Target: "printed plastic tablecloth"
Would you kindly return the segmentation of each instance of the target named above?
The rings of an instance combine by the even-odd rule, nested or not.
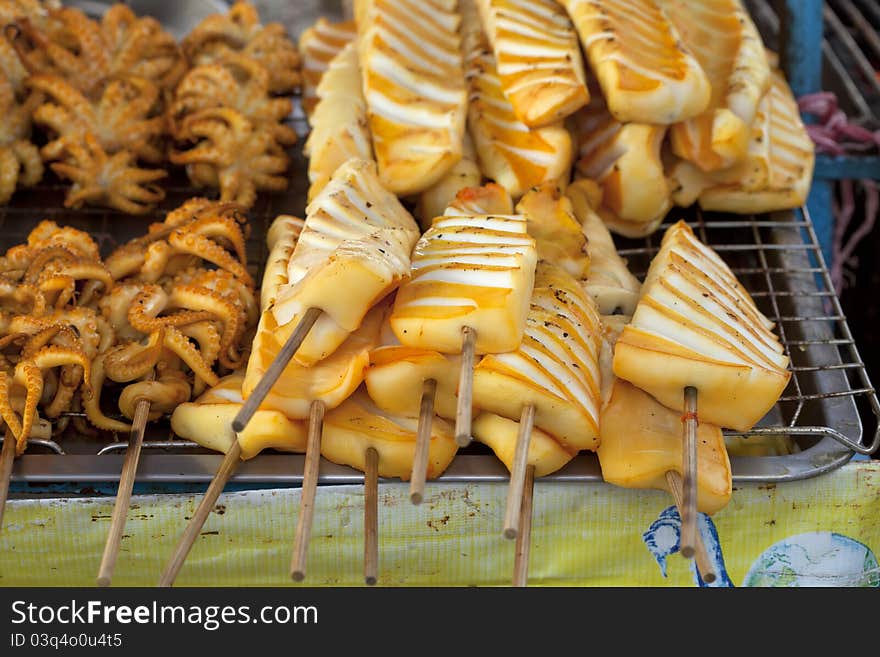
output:
[[[880,462],[854,461],[830,473],[794,483],[736,485],[730,505],[711,518],[701,517],[700,531],[721,576],[712,586],[880,586]],[[529,579],[532,585],[624,586],[701,586],[692,563],[677,555],[680,523],[668,493],[620,489],[603,483],[536,482]],[[421,507],[410,504],[406,483],[382,483],[379,492],[379,584],[388,586],[507,585],[512,581],[515,542],[501,537],[507,487],[502,484],[429,484]],[[225,493],[208,520],[177,581],[178,585],[274,586],[295,584],[287,577],[300,497],[298,488]],[[112,512],[113,498],[10,500],[0,540],[0,586],[93,586]],[[322,486],[318,491],[308,564],[307,585],[363,585],[363,488],[358,486]],[[113,585],[154,586],[200,495],[135,495],[125,530]]]

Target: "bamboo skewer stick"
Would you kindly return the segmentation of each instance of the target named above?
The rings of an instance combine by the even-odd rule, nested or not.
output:
[[[16,450],[16,441],[10,429],[7,426],[3,443],[2,452],[0,452],[0,531],[2,531],[4,514],[15,456]]]
[[[375,448],[371,447],[366,450],[366,461],[364,485],[364,567],[365,581],[367,585],[376,585],[378,575],[378,453]]]
[[[424,382],[420,408],[419,421],[410,487],[410,498],[412,503],[416,505],[422,503],[425,486],[434,413],[434,408],[437,383],[435,379],[429,379]]]
[[[236,436],[194,515],[191,519],[167,566],[160,579],[159,586],[171,586],[221,492],[237,466],[241,455],[241,447],[236,435],[243,431],[290,361],[305,339],[322,312],[319,308],[309,308],[275,357],[260,381],[237,414],[232,423],[232,429]]]
[[[475,355],[476,330],[470,327],[463,327],[462,332],[461,371],[459,384],[455,431],[457,444],[461,447],[466,447],[471,441],[473,378]]]
[[[697,412],[697,389],[688,385],[684,390],[684,399],[685,403],[683,419],[683,462],[682,466],[683,480],[683,496],[680,512],[682,525],[681,532],[681,554],[687,558],[694,558],[697,533],[697,474],[696,435],[698,423]]]
[[[531,403],[523,408],[520,420],[519,430],[513,464],[512,465],[507,500],[503,534],[505,538],[512,539],[516,538],[519,526],[528,459],[529,445],[534,424],[535,408]]]
[[[535,466],[530,464],[526,469],[524,488],[520,516],[520,527],[516,537],[513,587],[527,587],[531,533],[533,501]]]
[[[325,404],[319,400],[314,400],[310,407],[308,435],[301,495],[300,510],[296,528],[290,574],[294,581],[302,581],[305,577],[309,542],[314,512],[314,504],[319,473],[320,457],[320,449],[323,430],[323,421],[325,410]]]
[[[220,494],[240,461],[241,447],[237,438],[229,448],[221,465],[211,482],[208,489],[190,521],[159,581],[159,587],[168,587],[172,586],[182,566],[201,530],[207,518],[211,513]]]
[[[705,545],[699,532],[696,535],[695,553],[694,558],[701,577],[705,583],[712,583],[717,580],[717,575],[714,571]],[[683,486],[682,479],[679,473],[674,471],[667,471],[666,478],[675,501],[681,515],[684,504],[683,501]]]
[[[100,586],[105,587],[110,585],[117,558],[131,500],[132,492],[144,438],[144,434],[151,404],[150,399],[140,399],[137,404],[133,419],[129,442],[125,455],[109,530],[96,582]]]
[[[284,344],[267,369],[263,376],[237,414],[232,423],[233,429],[236,433],[242,432],[301,345],[304,341],[312,327],[323,312],[317,308],[309,308]]]

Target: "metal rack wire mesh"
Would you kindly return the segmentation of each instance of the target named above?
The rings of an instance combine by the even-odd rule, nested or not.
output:
[[[791,436],[805,454],[827,438],[845,447],[844,453],[820,449],[822,458],[792,477],[811,476],[845,462],[851,452],[872,453],[880,444],[880,405],[833,289],[809,217],[802,211],[753,216],[711,214],[694,208],[673,210],[656,234],[642,240],[615,238],[620,252],[628,261],[634,274],[643,277],[658,246],[665,227],[682,217],[702,240],[714,248],[728,263],[764,313],[774,321],[791,362],[792,379],[776,406],[748,436],[765,435]],[[164,204],[149,217],[133,217],[102,209],[65,210],[62,206],[65,184],[49,179],[36,188],[17,193],[11,205],[0,209],[0,248],[23,242],[32,226],[47,218],[91,232],[107,254],[117,245],[145,231],[148,224],[190,196],[210,195],[210,191],[191,188],[180,171],[173,173]],[[264,237],[268,226],[278,213],[303,213],[304,176],[292,175],[291,188],[284,194],[262,195],[249,215],[251,230],[247,245],[249,266],[257,281],[267,256]],[[94,461],[125,449],[127,436],[103,435],[99,441],[69,430],[54,443],[34,442],[26,455],[40,452],[44,464],[47,450],[55,452],[54,459],[91,454]],[[198,445],[175,437],[166,419],[150,424],[144,448],[158,458],[209,453]],[[461,471],[453,471],[449,478],[466,480],[500,476],[495,466],[484,468],[483,461],[496,461],[484,446],[474,445],[461,453],[471,462]],[[560,479],[590,479],[598,476],[593,454],[583,456],[593,461],[561,471]],[[268,453],[254,459],[252,480],[260,480],[260,465],[274,458],[289,459],[288,455]],[[763,478],[759,470],[740,467],[739,478]],[[348,481],[361,475],[338,473],[334,476],[331,468],[330,480]],[[294,152],[294,171],[302,171],[301,154]],[[298,480],[301,469],[288,472],[289,481]],[[861,419],[874,417],[864,432]],[[276,466],[267,480],[279,480]],[[66,477],[71,477],[71,468],[63,468]]]
[[[863,454],[873,453],[880,445],[880,430],[875,426],[873,432],[866,433],[867,443],[833,427],[811,425],[823,402],[834,399],[850,399],[880,418],[880,405],[831,283],[813,227],[805,210],[757,216],[739,216],[704,213],[697,208],[672,212],[671,216],[683,216],[703,241],[713,247],[728,263],[764,313],[774,322],[791,364],[792,377],[775,408],[759,425],[744,435],[790,434],[832,437],[848,448]],[[653,255],[658,249],[660,231],[640,244],[620,243],[620,254],[628,258],[634,274],[643,276]],[[816,374],[823,374],[823,381],[818,381]]]

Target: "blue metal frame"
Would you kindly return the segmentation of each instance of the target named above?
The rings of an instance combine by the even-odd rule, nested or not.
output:
[[[795,97],[820,91],[822,74],[823,0],[784,0],[781,40],[781,64]],[[880,156],[839,156],[817,155],[813,182],[807,204],[826,263],[831,263],[833,227],[834,221],[832,205],[834,181],[842,179],[869,179],[880,180]]]

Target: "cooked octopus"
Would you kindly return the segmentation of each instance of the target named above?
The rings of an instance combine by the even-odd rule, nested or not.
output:
[[[34,186],[43,176],[43,166],[37,147],[30,141],[31,127],[31,116],[40,99],[37,94],[28,94],[22,102],[17,101],[14,84],[0,74],[0,115],[3,119],[0,123],[0,204],[6,204],[19,186]]]
[[[34,121],[57,136],[40,150],[46,160],[59,160],[75,145],[80,144],[88,134],[94,135],[104,150],[111,155],[127,149],[135,156],[152,163],[163,161],[163,150],[157,142],[165,131],[164,117],[153,115],[159,95],[158,87],[144,78],[128,77],[111,81],[104,88],[98,100],[91,101],[67,81],[56,75],[35,75],[28,79],[28,86],[42,92],[50,99],[34,110]]]
[[[51,73],[60,75],[82,92],[90,95],[110,73],[110,54],[98,23],[90,19],[81,11],[71,6],[49,11],[49,20],[41,24],[28,17],[18,18],[14,24],[16,31],[13,42],[25,67],[32,73]]]
[[[249,2],[237,1],[227,14],[214,14],[205,18],[182,42],[184,52],[193,64],[223,62],[233,53],[240,52],[256,60],[265,66],[270,76],[270,91],[274,93],[290,93],[300,85],[300,57],[296,46],[288,36],[284,27],[279,23],[261,24],[258,12]]]
[[[252,207],[258,190],[281,191],[287,188],[288,181],[284,174],[289,164],[289,159],[270,131],[256,127],[237,111],[227,108],[204,109],[198,116],[184,122],[183,129],[196,143],[191,149],[171,151],[170,158],[173,163],[185,165],[195,164],[210,165],[215,169],[222,201],[233,201],[245,207]]]
[[[57,344],[46,344],[39,346],[40,341],[44,339],[46,333],[40,332],[28,340],[23,347],[21,359],[16,363],[12,374],[0,369],[0,414],[16,441],[16,454],[20,455],[25,449],[37,415],[37,407],[43,395],[44,381],[44,370],[56,368],[69,369],[60,376],[65,384],[65,390],[79,386],[75,372],[79,371],[81,382],[87,396],[91,394],[90,381],[91,362],[82,349],[75,346],[61,346]],[[25,400],[20,413],[15,409],[12,401],[15,387],[25,388]]]
[[[13,43],[25,67],[32,73],[56,74],[65,78],[77,89],[88,95],[97,91],[105,80],[119,76],[132,75],[150,80],[161,88],[171,90],[186,70],[186,62],[172,35],[165,31],[155,19],[148,17],[138,17],[122,3],[117,3],[106,11],[101,23],[91,20],[80,10],[70,7],[49,10],[43,19],[32,12],[17,16],[11,21],[14,26]]]
[[[110,69],[113,74],[123,73],[150,80],[163,89],[172,90],[180,80],[187,68],[186,60],[173,35],[162,29],[161,25],[154,17],[137,17],[129,7],[121,3],[116,3],[107,10],[101,21],[101,31],[111,55]]]
[[[200,116],[201,111],[208,108],[227,107],[234,109],[257,126],[268,130],[280,145],[293,145],[297,139],[297,134],[291,127],[282,123],[292,110],[291,100],[270,95],[268,71],[259,62],[235,52],[222,64],[207,64],[198,66],[190,70],[175,90],[175,97],[169,111],[170,120],[179,139],[187,139],[187,134],[181,129],[185,119]]]
[[[79,208],[85,204],[104,205],[131,214],[144,214],[152,210],[165,196],[164,189],[152,184],[168,175],[164,170],[139,168],[131,151],[123,150],[111,155],[103,149],[98,139],[87,133],[83,143],[68,144],[68,157],[64,161],[51,163],[51,167],[56,174],[74,182],[65,199],[65,207]]]
[[[253,280],[247,269],[245,246],[247,232],[242,226],[241,207],[234,204],[208,201],[204,199],[192,199],[176,210],[170,213],[163,224],[154,224],[149,235],[134,240],[120,247],[107,258],[106,264],[114,279],[118,280],[134,276],[138,281],[155,283],[164,277],[173,277],[204,260],[230,273],[249,287],[253,288]]]

